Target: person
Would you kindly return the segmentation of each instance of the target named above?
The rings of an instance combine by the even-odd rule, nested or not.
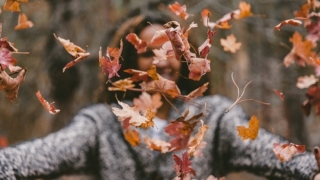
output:
[[[163,154],[155,153],[142,145],[132,147],[124,138],[121,124],[110,108],[116,100],[114,94],[107,90],[110,83],[101,88],[98,98],[98,103],[87,107],[82,110],[73,118],[71,123],[62,129],[43,138],[33,140],[2,149],[0,153],[0,179],[21,179],[54,178],[62,175],[74,173],[85,173],[97,175],[97,179],[110,179],[114,180],[121,179],[172,179],[177,176],[173,169],[174,161],[172,157],[173,152]],[[236,126],[247,124],[249,118],[240,106],[236,106],[226,114],[225,111],[234,103],[222,95],[209,95],[205,95],[194,100],[194,104],[206,104],[208,114],[202,120],[211,128],[206,132],[204,140],[208,145],[202,150],[203,156],[192,159],[192,166],[196,173],[196,179],[205,179],[211,175],[221,177],[231,172],[244,170],[271,179],[313,179],[318,171],[317,162],[312,153],[308,152],[294,156],[289,162],[280,162],[272,150],[273,142],[288,143],[284,138],[273,134],[264,129],[260,128],[258,136],[254,141],[243,141],[237,136]],[[160,13],[144,14],[136,10],[118,27],[116,33],[111,36],[110,47],[114,47],[130,32],[134,32],[143,40],[150,42],[153,33],[165,23],[172,19]],[[184,112],[188,109],[193,115],[203,111],[203,107],[195,106],[177,100],[173,102],[178,111],[175,111],[167,101],[163,101],[164,105],[156,113],[155,128],[147,133],[155,135],[155,131],[159,132],[156,136],[166,138],[163,129],[170,121],[180,116],[179,112]],[[177,70],[183,77],[188,68],[174,59],[169,59],[156,65],[159,74],[167,77],[171,80],[176,81],[182,92],[186,94],[198,86],[177,75]],[[152,63],[152,56],[150,52],[138,55],[132,45],[124,41],[122,56],[122,69],[130,68],[143,70],[147,70]],[[139,94],[127,92],[125,98],[131,100]],[[125,78],[125,73],[119,72],[121,78]],[[204,76],[202,80],[206,81],[208,77]],[[105,102],[112,104],[107,106]]]

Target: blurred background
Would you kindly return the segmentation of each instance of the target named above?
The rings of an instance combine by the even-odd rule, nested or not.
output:
[[[29,0],[29,3],[21,3],[21,10],[34,24],[33,28],[16,31],[14,29],[18,22],[19,13],[1,10],[0,20],[3,24],[2,37],[7,37],[9,41],[14,43],[16,48],[21,52],[29,52],[29,55],[15,54],[14,57],[18,60],[17,65],[28,69],[25,81],[21,84],[17,99],[12,102],[6,99],[4,91],[0,95],[0,134],[8,139],[9,145],[35,138],[42,137],[63,127],[69,123],[71,119],[81,108],[94,103],[95,92],[99,86],[98,76],[102,76],[98,60],[98,53],[100,45],[105,50],[105,36],[121,19],[125,18],[128,11],[138,8],[149,13],[147,3],[156,1],[150,0],[69,0]],[[315,146],[320,144],[320,120],[313,111],[309,117],[304,116],[301,105],[305,98],[306,90],[298,89],[295,84],[298,77],[304,75],[309,75],[314,72],[312,67],[300,67],[295,64],[287,68],[283,64],[283,58],[290,52],[292,45],[289,40],[295,30],[306,35],[304,27],[285,26],[279,31],[275,31],[274,27],[283,20],[293,18],[293,12],[301,7],[307,1],[301,0],[245,0],[251,7],[253,16],[239,21],[232,21],[232,28],[228,30],[219,30],[213,38],[213,45],[210,50],[209,58],[211,62],[211,94],[222,94],[234,100],[237,98],[237,90],[231,79],[231,73],[234,72],[234,78],[241,90],[248,82],[252,80],[245,93],[244,98],[251,98],[266,102],[271,102],[270,106],[262,105],[251,101],[240,103],[247,113],[256,115],[261,121],[261,127],[284,137],[297,144],[304,144],[309,151]],[[179,3],[187,5],[187,12],[192,15],[187,20],[187,25],[193,21],[200,26],[191,30],[190,36],[194,37],[199,45],[206,40],[207,28],[202,25],[201,12],[205,7],[213,13],[209,21],[216,21],[229,12],[238,8],[240,0],[180,0]],[[62,38],[67,39],[91,53],[89,58],[62,73],[62,67],[72,59],[59,42],[54,38],[53,33]],[[219,40],[233,33],[238,41],[242,43],[241,48],[235,54],[224,52]],[[58,114],[50,115],[39,102],[35,94],[39,89],[45,99],[50,102],[55,101],[54,106],[62,111]],[[227,179],[258,179],[258,177],[245,173],[228,175]],[[65,176],[60,179],[90,179],[90,177],[80,176]],[[283,102],[272,90],[277,89],[285,94],[285,98]],[[158,7],[167,12],[167,4],[176,2],[166,0]],[[1,8],[6,0],[0,0]]]

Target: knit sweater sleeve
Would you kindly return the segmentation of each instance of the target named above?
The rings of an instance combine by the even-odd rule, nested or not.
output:
[[[219,169],[218,173],[220,177],[232,171],[246,171],[275,180],[278,179],[291,179],[308,180],[313,178],[317,172],[318,168],[314,156],[311,152],[306,152],[302,154],[295,155],[292,159],[286,162],[280,162],[273,151],[273,143],[277,142],[281,144],[289,142],[278,135],[272,133],[262,128],[259,129],[258,137],[254,140],[243,140],[238,135],[236,126],[243,126],[247,127],[249,118],[240,107],[236,107],[226,114],[224,110],[232,105],[227,99],[219,101],[227,103],[220,103],[221,116],[218,120],[215,132],[215,142],[216,147],[214,151],[216,164],[215,167]]]
[[[5,148],[0,151],[0,179],[23,179],[46,178],[51,178],[66,174],[82,171],[87,172],[97,166],[97,155],[98,129],[97,124],[102,124],[96,121],[102,121],[102,117],[93,111],[94,108],[87,108],[74,117],[70,125],[55,133],[50,134],[43,138],[30,141],[19,144],[12,147]]]

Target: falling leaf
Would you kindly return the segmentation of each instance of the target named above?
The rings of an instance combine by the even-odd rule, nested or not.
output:
[[[185,151],[182,155],[182,158],[181,158],[175,154],[173,154],[173,157],[175,162],[174,169],[178,177],[181,178],[185,177],[188,173],[192,173],[195,177],[196,175],[196,174],[194,170],[191,166],[191,162],[188,157],[188,153],[186,152]]]
[[[202,96],[203,94],[208,88],[209,83],[208,82],[202,85],[202,86],[191,92],[187,95],[185,101],[188,101],[193,100],[197,97]]]
[[[241,19],[252,16],[253,14],[251,12],[251,5],[246,3],[246,2],[241,1],[239,4],[239,8],[240,12],[235,14],[234,17],[236,19]]]
[[[198,128],[198,132],[197,133],[191,141],[187,146],[188,146],[188,155],[189,157],[193,156],[193,155],[200,145],[202,141],[204,138],[204,136],[206,132],[209,128],[209,126],[205,125],[202,120],[200,120],[201,124],[202,125]]]
[[[99,55],[99,66],[103,67],[102,68],[102,72],[105,74],[108,74],[108,77],[109,79],[115,76],[117,76],[119,77],[118,71],[120,70],[121,66],[119,63],[120,54],[122,53],[123,43],[121,39],[120,41],[120,49],[118,48],[109,48],[108,46],[106,53],[106,57],[102,56],[101,48],[100,46]]]
[[[182,56],[185,52],[185,46],[181,36],[181,33],[176,29],[170,28],[165,31],[170,41],[175,54],[175,58],[178,60],[180,60]]]
[[[254,115],[250,118],[249,124],[248,128],[247,128],[243,126],[237,126],[237,129],[239,134],[238,135],[243,139],[241,140],[245,140],[249,138],[253,140],[256,139],[257,135],[258,135],[259,127],[259,122],[258,118]]]
[[[211,71],[210,65],[210,61],[208,59],[200,58],[192,58],[189,65],[188,66],[189,72],[190,70],[189,75],[188,77],[193,80],[198,81],[200,80],[202,76],[206,74],[206,73]]]
[[[277,90],[278,89],[273,89],[276,95],[283,101],[284,101],[284,97],[283,93]]]
[[[149,107],[145,112],[143,112],[144,115],[147,119],[147,121],[143,123],[138,127],[142,128],[147,129],[150,127],[154,127],[154,123],[153,119],[155,118],[155,114],[157,114],[153,111],[153,107]]]
[[[117,116],[119,121],[123,121],[127,119],[129,119],[129,124],[134,126],[138,127],[142,124],[149,121],[145,116],[140,115],[140,112],[136,109],[138,108],[131,107],[127,104],[124,103],[120,101],[118,101],[118,104],[123,108],[121,109],[114,107],[112,107],[112,109],[113,113]]]
[[[17,96],[20,84],[24,81],[27,69],[22,69],[15,78],[10,77],[4,70],[0,71],[0,91],[4,91],[6,92],[6,96],[10,101],[14,101],[13,100],[18,97]]]
[[[16,61],[16,59],[12,56],[12,52],[5,48],[0,48],[0,66],[2,70],[6,69],[7,67],[15,65]]]
[[[29,21],[27,17],[24,13],[21,13],[19,14],[18,25],[16,25],[14,29],[16,30],[27,29],[33,27],[33,22]]]
[[[217,24],[213,22],[210,22],[209,20],[209,16],[213,15],[212,14],[208,9],[203,9],[201,13],[203,24],[205,27],[209,27],[211,29],[215,28],[215,27]]]
[[[139,38],[135,33],[131,33],[127,35],[126,38],[130,43],[134,45],[135,49],[136,49],[138,54],[145,52],[146,52],[147,48],[147,43]]]
[[[6,136],[0,135],[0,148],[3,148],[8,146],[9,145],[8,140]]]
[[[199,45],[198,51],[200,55],[201,58],[206,58],[209,52],[212,42],[212,38],[214,34],[216,34],[217,31],[213,31],[209,29],[207,32],[207,38],[205,42],[200,46]]]
[[[127,141],[134,147],[140,144],[140,140],[141,141],[139,136],[139,132],[135,130],[131,130],[129,129],[125,131],[124,132],[124,136]]]
[[[281,27],[285,25],[289,25],[298,26],[302,24],[303,23],[299,20],[291,19],[287,19],[289,20],[285,20],[283,21],[279,24],[274,27],[274,29],[278,30],[279,32],[281,28]]]
[[[68,68],[69,68],[75,65],[85,59],[90,55],[90,53],[85,51],[85,50],[71,42],[69,41],[71,40],[66,40],[62,38],[58,37],[54,34],[55,38],[63,45],[66,50],[74,59],[74,60],[70,62],[63,68],[63,72]]]
[[[224,47],[224,51],[228,52],[229,50],[231,53],[235,53],[238,49],[239,50],[241,46],[241,43],[240,42],[236,43],[236,39],[234,35],[232,34],[228,36],[227,37],[226,39],[222,39],[221,37],[220,42],[223,47]]]
[[[161,95],[158,93],[153,94],[151,95],[146,92],[142,92],[142,94],[138,97],[140,98],[134,98],[133,101],[134,106],[136,106],[139,110],[144,112],[145,111],[150,107],[152,107],[153,112],[156,112],[158,108],[160,108],[162,106],[163,102],[161,100]]]
[[[307,63],[308,65],[312,65],[314,64],[312,60],[313,59],[317,56],[316,55],[312,50],[314,47],[313,43],[311,41],[307,40],[303,41],[302,35],[300,34],[301,33],[295,32],[290,40],[293,44],[292,50],[285,56],[284,60],[284,64],[287,68],[288,67],[296,61],[297,61],[298,65],[303,66],[305,66]]]
[[[189,17],[189,15],[186,11],[187,7],[186,9],[186,5],[182,5],[182,6],[177,2],[173,3],[175,4],[169,4],[168,7],[169,10],[174,13],[181,18],[185,20]]]
[[[144,141],[149,149],[161,152],[162,153],[166,153],[170,151],[171,151],[171,144],[165,141],[157,139],[150,139],[149,137],[145,137],[144,140]]]
[[[3,10],[9,10],[13,12],[19,12],[20,10],[20,3],[24,2],[28,2],[28,0],[6,0],[6,1],[3,8],[5,9]]]
[[[316,83],[312,85],[308,88],[306,95],[308,99],[303,102],[302,107],[304,111],[304,113],[308,116],[309,116],[311,111],[311,107],[314,106],[316,107],[316,114],[319,115],[320,115],[320,88],[318,87],[318,83]]]
[[[38,90],[36,94],[37,97],[40,102],[47,111],[51,114],[56,114],[61,111],[59,109],[55,109],[55,107],[51,104],[53,103],[47,103],[49,102],[45,100],[41,94],[39,90]]]
[[[308,16],[310,8],[310,4],[306,3],[307,4],[302,5],[299,11],[295,11],[294,13],[295,17],[306,18],[308,18]]]
[[[157,30],[154,34],[151,40],[149,45],[151,46],[155,46],[160,45],[168,41],[169,41],[169,39],[165,32],[167,30]]]
[[[128,78],[125,79],[121,79],[117,81],[112,83],[112,85],[115,87],[108,87],[108,90],[111,91],[124,91],[124,92],[128,89],[132,88],[136,85],[132,84],[134,82]]]
[[[155,65],[151,65],[150,69],[147,71],[147,74],[154,80],[159,80],[159,77],[156,71],[156,66]]]
[[[274,143],[274,147],[273,150],[274,152],[277,156],[280,161],[281,162],[288,161],[295,155],[299,153],[304,153],[305,151],[305,147],[304,145],[300,145],[292,144],[294,143],[280,145],[279,143]]]
[[[307,88],[319,81],[318,77],[317,79],[312,73],[310,76],[302,76],[298,77],[296,85],[298,88],[303,89]]]

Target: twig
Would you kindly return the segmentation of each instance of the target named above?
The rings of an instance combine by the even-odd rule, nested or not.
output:
[[[163,93],[161,93],[162,95],[166,100],[177,112],[180,116],[183,116],[180,112],[169,100]]]
[[[240,96],[240,91],[238,86],[235,81],[233,77],[233,73],[232,72],[231,77],[233,82],[237,89],[237,93],[238,93],[236,101],[225,111],[225,113],[229,112],[236,104],[246,101],[253,101],[266,105],[270,105],[270,103],[268,103],[260,101],[253,99],[245,99],[241,100],[241,99],[243,96],[247,87],[252,81],[249,81],[245,86],[243,89],[242,93],[241,94]]]

